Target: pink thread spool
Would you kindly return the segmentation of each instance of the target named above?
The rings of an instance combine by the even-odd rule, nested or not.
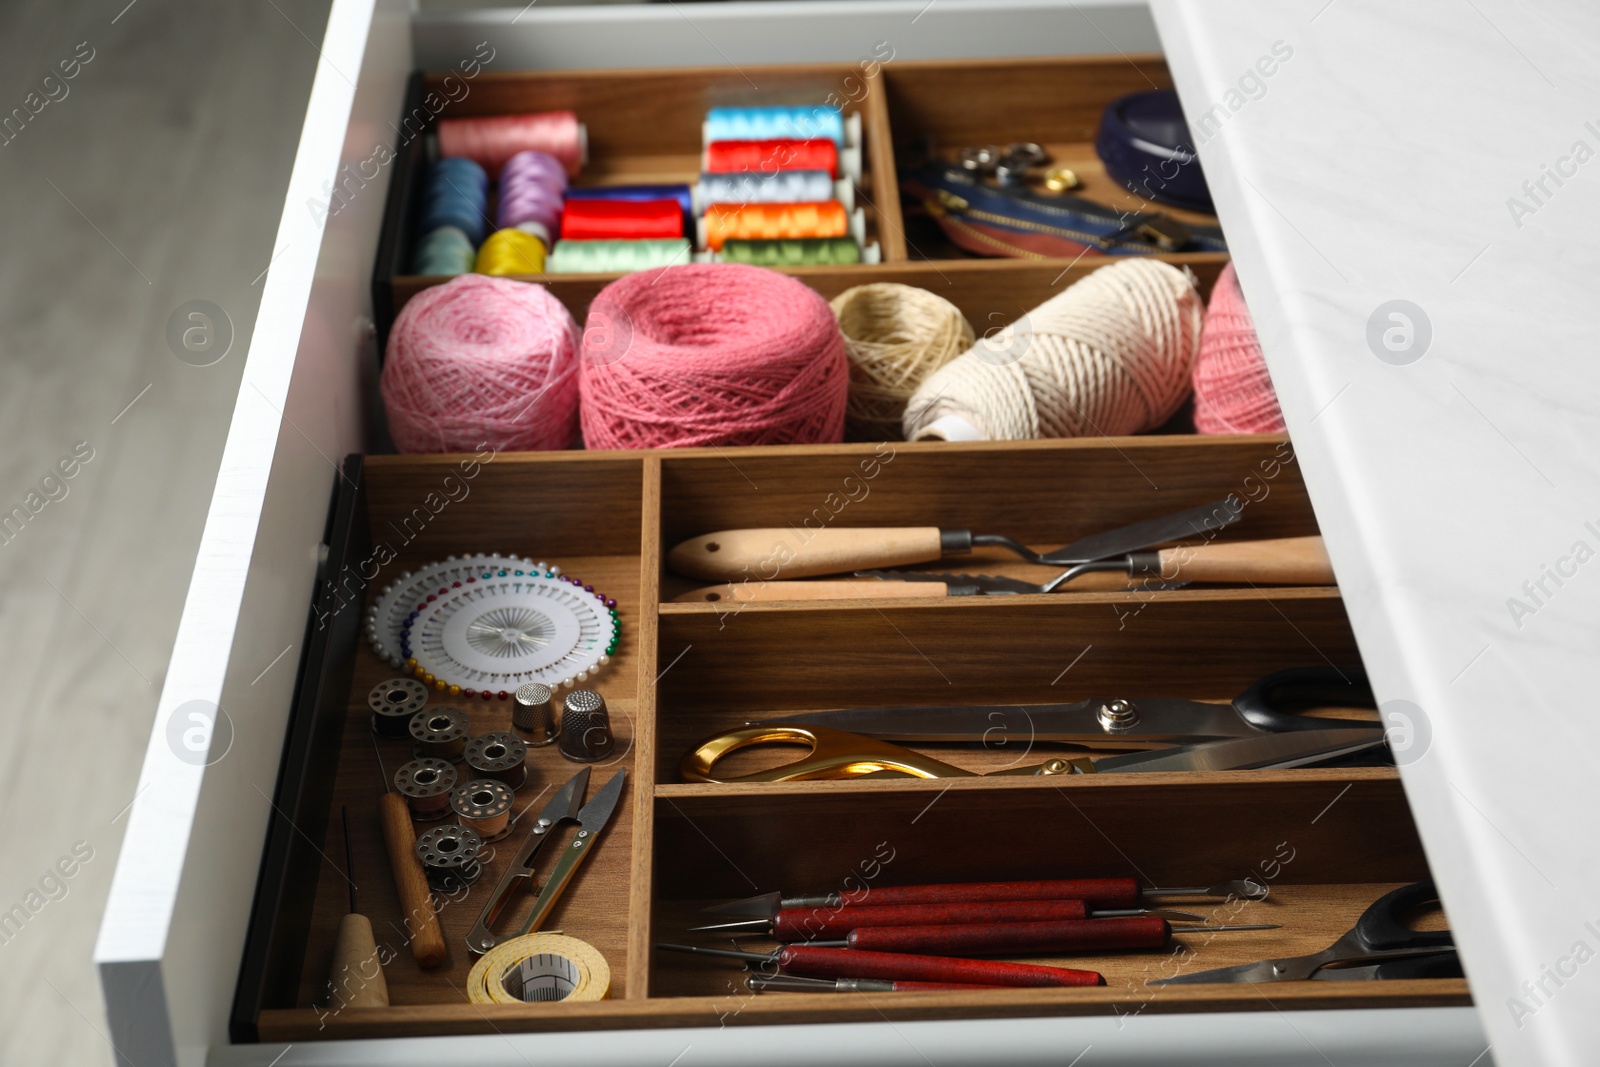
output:
[[[1193,374],[1195,427],[1201,434],[1265,433],[1282,432],[1286,429],[1255,330],[1231,261],[1222,270],[1214,287],[1204,321],[1200,347]]]
[[[587,156],[587,130],[571,110],[525,114],[449,119],[441,119],[436,126],[441,155],[466,157],[480,164],[492,179],[497,177],[502,167],[517,153],[531,150],[551,155],[561,162],[569,176],[577,174]]]
[[[542,286],[468,273],[418,294],[405,305],[391,330],[381,384],[391,435],[401,453],[476,451],[487,445],[498,451],[554,450],[568,447],[574,440],[577,425],[579,328],[565,307]]]
[[[582,425],[586,446],[592,449],[649,448],[839,442],[842,438],[849,366],[835,317],[818,293],[791,277],[759,267],[724,263],[679,266],[636,272],[611,283],[594,298],[585,328],[581,375]]]

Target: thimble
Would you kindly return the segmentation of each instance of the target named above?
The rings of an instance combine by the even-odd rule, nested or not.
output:
[[[535,682],[522,685],[515,693],[513,712],[513,724],[516,730],[523,735],[527,744],[533,746],[545,746],[557,740],[558,730],[553,711],[551,690],[545,685]]]
[[[565,699],[560,732],[560,753],[567,758],[579,762],[594,762],[610,756],[614,742],[605,701],[598,693],[591,690],[572,690]]]

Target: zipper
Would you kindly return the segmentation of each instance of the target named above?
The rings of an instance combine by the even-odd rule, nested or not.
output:
[[[1009,228],[1020,229],[1063,237],[1102,251],[1114,248],[1149,251],[1155,251],[1155,247],[1138,242],[1111,243],[1101,236],[1063,227],[1021,219],[973,208],[967,200],[945,189],[935,189],[939,206],[952,215],[963,215]],[[964,227],[966,231],[999,247],[1009,247],[968,225]],[[960,219],[951,218],[952,223],[960,224]]]

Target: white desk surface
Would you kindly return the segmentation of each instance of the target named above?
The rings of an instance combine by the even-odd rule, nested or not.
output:
[[[1364,0],[1156,0],[1155,16],[1358,636],[1380,701],[1411,701],[1424,728],[1401,770],[1498,1064],[1593,1064],[1600,1027],[1600,722],[1594,700],[1600,612],[1600,364],[1595,360],[1600,303],[1600,7],[1576,2],[1520,7],[1497,0],[1401,4]],[[1429,347],[1399,353],[1368,345],[1368,318],[1393,299],[1414,303],[1432,324]]]

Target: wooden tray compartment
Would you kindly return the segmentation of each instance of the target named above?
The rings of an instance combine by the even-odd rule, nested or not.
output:
[[[1188,774],[720,785],[679,782],[676,761],[700,735],[771,711],[877,702],[1076,699],[1119,692],[1226,700],[1267,670],[1303,663],[1353,663],[1357,652],[1336,590],[1322,588],[1108,592],[941,603],[753,606],[730,620],[702,606],[661,604],[663,542],[713,526],[778,518],[877,452],[864,445],[657,453],[584,453],[368,458],[351,466],[338,511],[358,533],[329,561],[329,581],[357,592],[334,616],[346,624],[401,571],[450,554],[494,549],[553,561],[619,599],[625,628],[617,657],[596,685],[611,705],[622,754],[594,772],[590,794],[619,766],[629,770],[629,788],[603,840],[546,925],[595,944],[613,968],[612,1000],[594,1004],[467,1005],[461,991],[471,961],[461,942],[503,866],[492,861],[478,885],[440,910],[451,958],[442,970],[421,972],[407,953],[374,809],[380,783],[364,697],[393,672],[353,635],[308,657],[307,686],[340,693],[330,709],[296,708],[288,766],[307,737],[324,736],[323,774],[285,775],[274,803],[296,815],[301,854],[285,867],[266,866],[235,1017],[235,1040],[298,1040],[505,1031],[1023,1015],[1118,1011],[1258,1010],[1266,1003],[1250,986],[1149,990],[1138,979],[1170,956],[1138,954],[1085,961],[1107,973],[1108,988],[860,998],[729,994],[726,967],[654,953],[653,941],[680,938],[705,902],[774,889],[805,891],[832,887],[883,840],[897,851],[881,883],[1129,873],[1165,885],[1249,875],[1269,878],[1281,903],[1250,904],[1286,929],[1210,941],[1189,970],[1325,946],[1385,889],[1427,873],[1394,770],[1364,767]],[[1288,451],[1280,438],[1168,438],[970,446],[898,445],[851,521],[929,521],[1008,530],[1037,545],[1242,487],[1249,536],[1307,534],[1315,528],[1292,464],[1263,480],[1261,462]],[[359,904],[395,957],[385,967],[393,1008],[332,1012],[314,1007],[346,901],[339,808],[349,810]],[[1466,1003],[1463,981],[1285,985],[1272,999],[1302,1007]],[[535,749],[518,811],[577,770],[553,749]],[[508,726],[508,703],[465,704],[477,731]],[[945,754],[978,771],[1017,761],[1017,752],[996,750]],[[342,578],[393,555],[364,588]],[[407,746],[382,741],[385,770],[392,775]],[[496,847],[514,848],[525,824]]]
[[[875,71],[857,66],[805,64],[755,68],[758,82],[730,66],[611,71],[485,72],[469,83],[470,92],[443,113],[454,118],[572,109],[588,129],[589,160],[573,183],[577,186],[677,183],[695,183],[701,171],[702,120],[710,107],[816,103],[833,98],[846,113],[860,113],[862,129],[862,176],[857,185],[857,203],[866,213],[868,241],[878,240],[886,262],[906,259],[881,80]],[[411,275],[410,267],[427,161],[420,137],[403,154],[391,193],[373,286],[382,330],[417,289],[449,280]],[[429,74],[416,77],[408,100],[407,115],[428,114],[419,106],[426,92],[442,93],[442,75]],[[619,274],[558,276],[614,279]],[[488,214],[494,218],[493,189]],[[525,279],[547,281],[542,274]]]
[[[898,158],[913,157],[929,138],[938,157],[954,163],[963,147],[1029,142],[1040,144],[1052,158],[1050,166],[1071,168],[1082,182],[1071,194],[1131,213],[1161,211],[1182,222],[1216,226],[1216,217],[1142,199],[1108,175],[1093,145],[1104,107],[1123,95],[1173,85],[1164,60],[1157,54],[1018,59],[945,60],[886,64],[883,72],[893,143]],[[922,211],[904,209],[908,255],[913,259],[959,259],[969,256],[948,240],[935,222]],[[1227,261],[1226,253],[1201,253],[1219,263]]]

